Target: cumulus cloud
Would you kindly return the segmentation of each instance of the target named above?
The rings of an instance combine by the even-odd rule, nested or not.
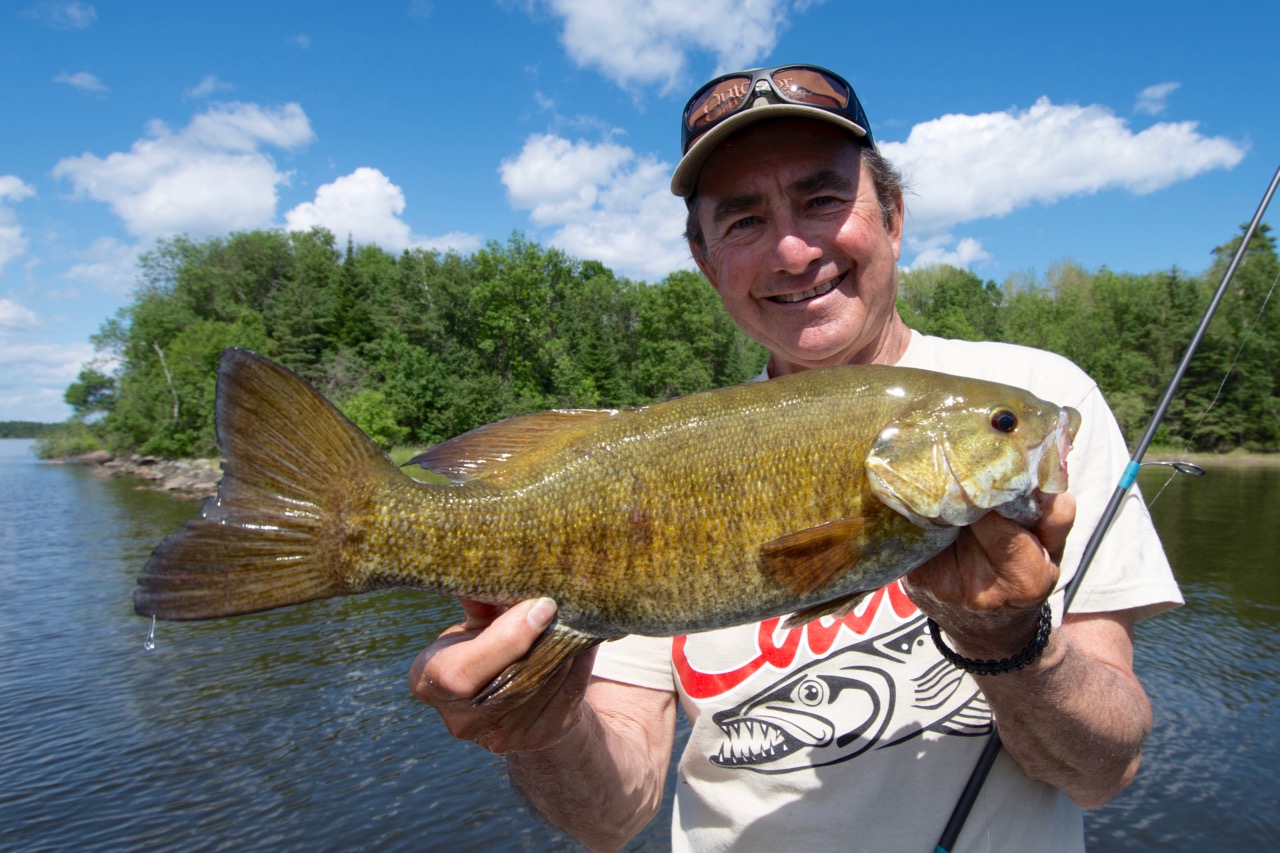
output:
[[[933,236],[922,240],[907,236],[905,241],[907,249],[915,254],[909,268],[919,268],[944,264],[961,268],[969,268],[976,264],[989,260],[991,256],[975,238],[966,237],[956,240],[950,233]]]
[[[1166,109],[1168,97],[1182,85],[1176,82],[1166,82],[1147,87],[1140,92],[1134,107],[1135,112],[1139,112],[1154,116],[1160,114]]]
[[[215,75],[206,75],[197,85],[184,91],[184,99],[202,99],[221,91],[229,91],[233,87],[228,83],[222,81]]]
[[[618,0],[546,0],[551,13],[563,19],[562,44],[572,60],[582,66],[594,68],[622,87],[653,84],[667,92],[684,83],[685,55],[692,51],[710,51],[723,71],[750,66],[771,52],[789,14],[801,12],[812,3],[783,0],[708,0],[692,3],[682,0],[654,0],[641,4]]]
[[[7,298],[0,298],[0,330],[9,331],[34,328],[39,325],[38,318],[33,312],[21,305]]]
[[[86,94],[101,94],[106,92],[107,88],[98,77],[88,72],[81,71],[74,74],[63,72],[54,77],[54,82],[66,84]]]
[[[92,346],[83,342],[64,343],[30,342],[9,337],[0,326],[0,420],[30,420],[44,422],[58,422],[66,419],[72,412],[63,399],[66,387],[77,378],[82,365],[96,357]]]
[[[1101,106],[1057,105],[1042,97],[1030,109],[971,115],[948,115],[914,126],[905,142],[881,144],[882,152],[905,172],[916,197],[909,202],[909,226],[919,237],[941,234],[959,223],[1005,215],[1030,204],[1049,204],[1068,197],[1114,189],[1145,195],[1214,168],[1232,168],[1243,159],[1246,149],[1229,139],[1201,135],[1195,122],[1160,123],[1136,133],[1110,110]]]
[[[68,31],[88,29],[96,20],[96,11],[93,5],[80,2],[56,2],[56,0],[42,0],[21,13],[23,17],[54,28]]]
[[[554,228],[549,242],[573,256],[596,259],[625,275],[654,279],[693,265],[683,238],[684,204],[668,192],[670,165],[611,142],[572,141],[553,135],[540,134],[529,137],[518,155],[502,162],[499,172],[513,207],[530,211],[530,218],[536,225]]]
[[[371,243],[394,252],[416,247],[440,251],[454,250],[464,254],[480,246],[479,236],[456,232],[434,238],[415,237],[402,217],[407,205],[402,190],[377,169],[362,167],[319,188],[314,201],[300,204],[285,214],[286,228],[293,231],[305,231],[317,226],[326,228],[341,240],[349,236],[355,243]]]
[[[152,122],[146,137],[135,142],[129,151],[111,153],[104,158],[89,153],[60,160],[53,169],[54,176],[71,182],[77,194],[108,204],[132,235],[149,238],[164,234],[188,233],[197,236],[270,226],[275,214],[278,187],[288,179],[263,148],[293,149],[308,144],[314,137],[308,120],[300,105],[293,103],[274,109],[248,103],[218,104],[195,116],[187,127],[176,131],[161,122]]]
[[[97,239],[88,249],[80,254],[80,261],[69,268],[63,275],[67,278],[84,282],[101,291],[120,296],[127,296],[132,291],[138,280],[138,260],[144,248],[139,244],[128,244],[111,237]]]
[[[32,187],[13,175],[0,175],[0,271],[8,261],[21,256],[26,251],[27,243],[15,211],[9,206],[8,202],[19,202],[34,195],[35,191]]]

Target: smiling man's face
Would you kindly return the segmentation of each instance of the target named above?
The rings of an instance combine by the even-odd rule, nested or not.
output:
[[[708,159],[698,178],[696,216],[705,240],[705,254],[693,250],[701,269],[720,295],[731,317],[744,331],[771,351],[770,374],[776,376],[814,367],[853,363],[895,363],[905,349],[910,334],[896,312],[897,262],[900,253],[902,210],[885,223],[869,169],[862,163],[861,150],[844,131],[824,122],[790,119],[756,125],[724,142]]]

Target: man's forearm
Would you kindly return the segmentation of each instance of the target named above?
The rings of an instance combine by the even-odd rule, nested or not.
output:
[[[1126,626],[1105,617],[1071,621],[1055,632],[1041,659],[1023,671],[976,678],[993,710],[1003,745],[1029,776],[1065,791],[1076,803],[1086,808],[1100,807],[1131,782],[1138,769],[1142,744],[1151,729],[1151,710],[1145,692],[1129,666],[1119,665],[1109,657],[1130,653]]]
[[[515,787],[538,813],[594,850],[611,851],[621,847],[650,821],[660,807],[673,736],[675,698],[655,691],[626,687],[609,682],[596,682],[588,690],[579,721],[556,745],[543,750],[511,753],[507,757],[508,772]],[[649,729],[613,705],[621,690],[629,692],[633,701],[637,689],[644,697],[643,701],[656,705],[640,718],[652,719],[654,710],[661,721],[658,730]]]

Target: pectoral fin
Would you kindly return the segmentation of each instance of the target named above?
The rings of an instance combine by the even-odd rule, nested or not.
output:
[[[869,520],[863,516],[839,519],[783,536],[763,545],[760,550],[760,570],[776,584],[798,595],[807,594],[846,572],[860,561],[864,554],[862,534]]]
[[[590,635],[556,622],[543,633],[525,656],[505,669],[474,699],[474,704],[478,705],[486,702],[509,698],[538,689],[563,662],[589,649],[606,638]]]
[[[785,630],[801,626],[824,616],[843,617],[852,611],[872,590],[868,590],[808,607],[797,611],[786,618],[780,626]]]

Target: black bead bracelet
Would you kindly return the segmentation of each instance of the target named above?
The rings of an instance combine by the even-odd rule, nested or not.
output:
[[[1032,663],[1040,657],[1047,645],[1052,627],[1052,612],[1047,600],[1040,609],[1036,634],[1028,645],[1012,657],[1001,660],[977,660],[963,657],[947,646],[942,639],[939,627],[933,619],[927,619],[930,632],[935,645],[944,658],[954,666],[966,672],[976,675],[996,675],[1019,670]]]

